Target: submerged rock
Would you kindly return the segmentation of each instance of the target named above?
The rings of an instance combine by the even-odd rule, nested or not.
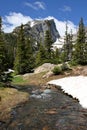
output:
[[[50,89],[46,89],[42,92],[46,94],[53,92],[52,91],[51,89]]]
[[[38,90],[32,91],[32,95],[30,97],[38,99],[49,99],[51,96],[52,90],[48,89],[43,90],[43,91],[39,89]]]

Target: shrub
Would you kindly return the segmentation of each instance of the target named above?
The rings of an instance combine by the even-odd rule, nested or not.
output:
[[[5,84],[1,82],[0,83],[0,88],[6,87],[5,86]]]
[[[7,72],[9,71],[1,73],[0,78],[0,87],[9,87],[11,84],[12,78],[13,78],[11,73],[13,72]]]
[[[55,66],[53,70],[51,71],[56,75],[58,75],[62,73],[62,70],[60,66]]]
[[[63,63],[61,66],[62,71],[65,71],[70,69],[69,65],[67,63]]]
[[[79,64],[75,61],[73,60],[68,63],[72,66],[77,66]]]
[[[1,82],[5,83],[10,82],[12,81],[12,77],[11,73],[7,72],[5,73],[4,73],[0,76],[2,76]]]

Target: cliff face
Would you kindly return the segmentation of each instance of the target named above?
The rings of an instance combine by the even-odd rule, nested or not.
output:
[[[46,30],[49,30],[51,34],[53,42],[55,42],[57,38],[61,37],[60,36],[59,33],[56,28],[54,20],[53,19],[51,20],[37,20],[31,21],[24,25],[24,31],[26,36],[28,37],[32,37],[35,41],[39,42],[40,41],[44,42],[44,38]],[[21,27],[16,27],[13,32],[13,34],[17,34],[20,28]]]

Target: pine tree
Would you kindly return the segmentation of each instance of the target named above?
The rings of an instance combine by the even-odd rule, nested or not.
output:
[[[31,72],[33,70],[35,62],[34,64],[35,59],[34,61],[34,59],[32,46],[31,39],[27,38],[26,40],[25,38],[23,26],[22,24],[21,26],[18,37],[17,42],[17,49],[16,56],[14,64],[14,69],[15,67],[16,74],[22,74]]]
[[[26,57],[25,62],[26,63],[25,70],[26,74],[28,72],[32,72],[35,65],[35,59],[33,53],[32,43],[30,38],[27,38],[25,48],[25,59]]]
[[[7,62],[6,64],[6,55],[5,44],[2,31],[2,18],[0,16],[0,83],[3,79],[1,78],[3,78],[3,74],[6,69],[7,69],[6,66]]]
[[[69,55],[68,56],[70,62],[72,60],[73,50],[73,39],[72,41],[73,37],[72,31],[71,29],[71,34],[69,34],[69,43],[70,41],[69,48]]]
[[[85,42],[84,47],[84,55],[83,64],[87,65],[87,42]]]
[[[16,74],[21,74],[25,73],[25,65],[26,67],[25,58],[25,39],[23,26],[22,24],[21,26],[18,37],[17,41],[17,45],[16,56],[14,64],[14,67]]]
[[[79,26],[77,38],[75,47],[74,58],[77,62],[77,63],[82,64],[86,64],[87,62],[87,46],[85,33],[85,29],[83,21],[83,19],[82,17],[79,23]]]
[[[56,48],[55,55],[56,58],[59,58],[59,50],[60,49]]]
[[[72,48],[73,50],[72,46],[73,48],[72,41],[72,30],[70,35],[68,32],[68,27],[66,23],[66,25],[65,38],[65,42],[63,47],[64,53],[63,51],[64,55],[63,53],[64,57],[62,58],[64,58],[64,62],[69,61],[71,60],[72,56]]]
[[[40,44],[38,52],[36,58],[36,65],[41,65],[43,63],[45,63],[43,62],[47,59],[46,56],[46,51],[43,45],[41,44]]]
[[[53,56],[56,56],[52,59],[55,59],[56,63],[57,64],[58,64],[60,60],[60,56],[59,49],[57,47],[54,54],[56,54]]]
[[[8,54],[6,54],[8,65],[9,68],[13,68],[14,61],[15,55],[16,46],[17,40],[17,36],[16,36],[12,33],[5,33],[4,35],[5,43],[6,53]]]
[[[51,50],[53,41],[52,40],[51,35],[48,29],[45,34],[45,45],[47,52],[47,58],[50,59],[51,59]]]

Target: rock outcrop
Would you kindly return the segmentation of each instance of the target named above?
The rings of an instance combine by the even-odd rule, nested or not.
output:
[[[49,63],[44,63],[44,64],[35,69],[35,74],[37,74],[43,72],[47,72],[51,71],[54,67],[56,65]]]
[[[26,24],[24,26],[24,31],[26,36],[29,37],[33,38],[36,42],[42,41],[43,43],[44,41],[44,39],[45,33],[48,29],[49,30],[51,34],[53,42],[55,42],[57,38],[61,37],[60,36],[58,31],[57,31],[55,23],[53,19],[51,20],[36,20],[30,21]],[[17,34],[20,28],[20,27],[21,26],[17,27],[14,29],[13,34]]]

